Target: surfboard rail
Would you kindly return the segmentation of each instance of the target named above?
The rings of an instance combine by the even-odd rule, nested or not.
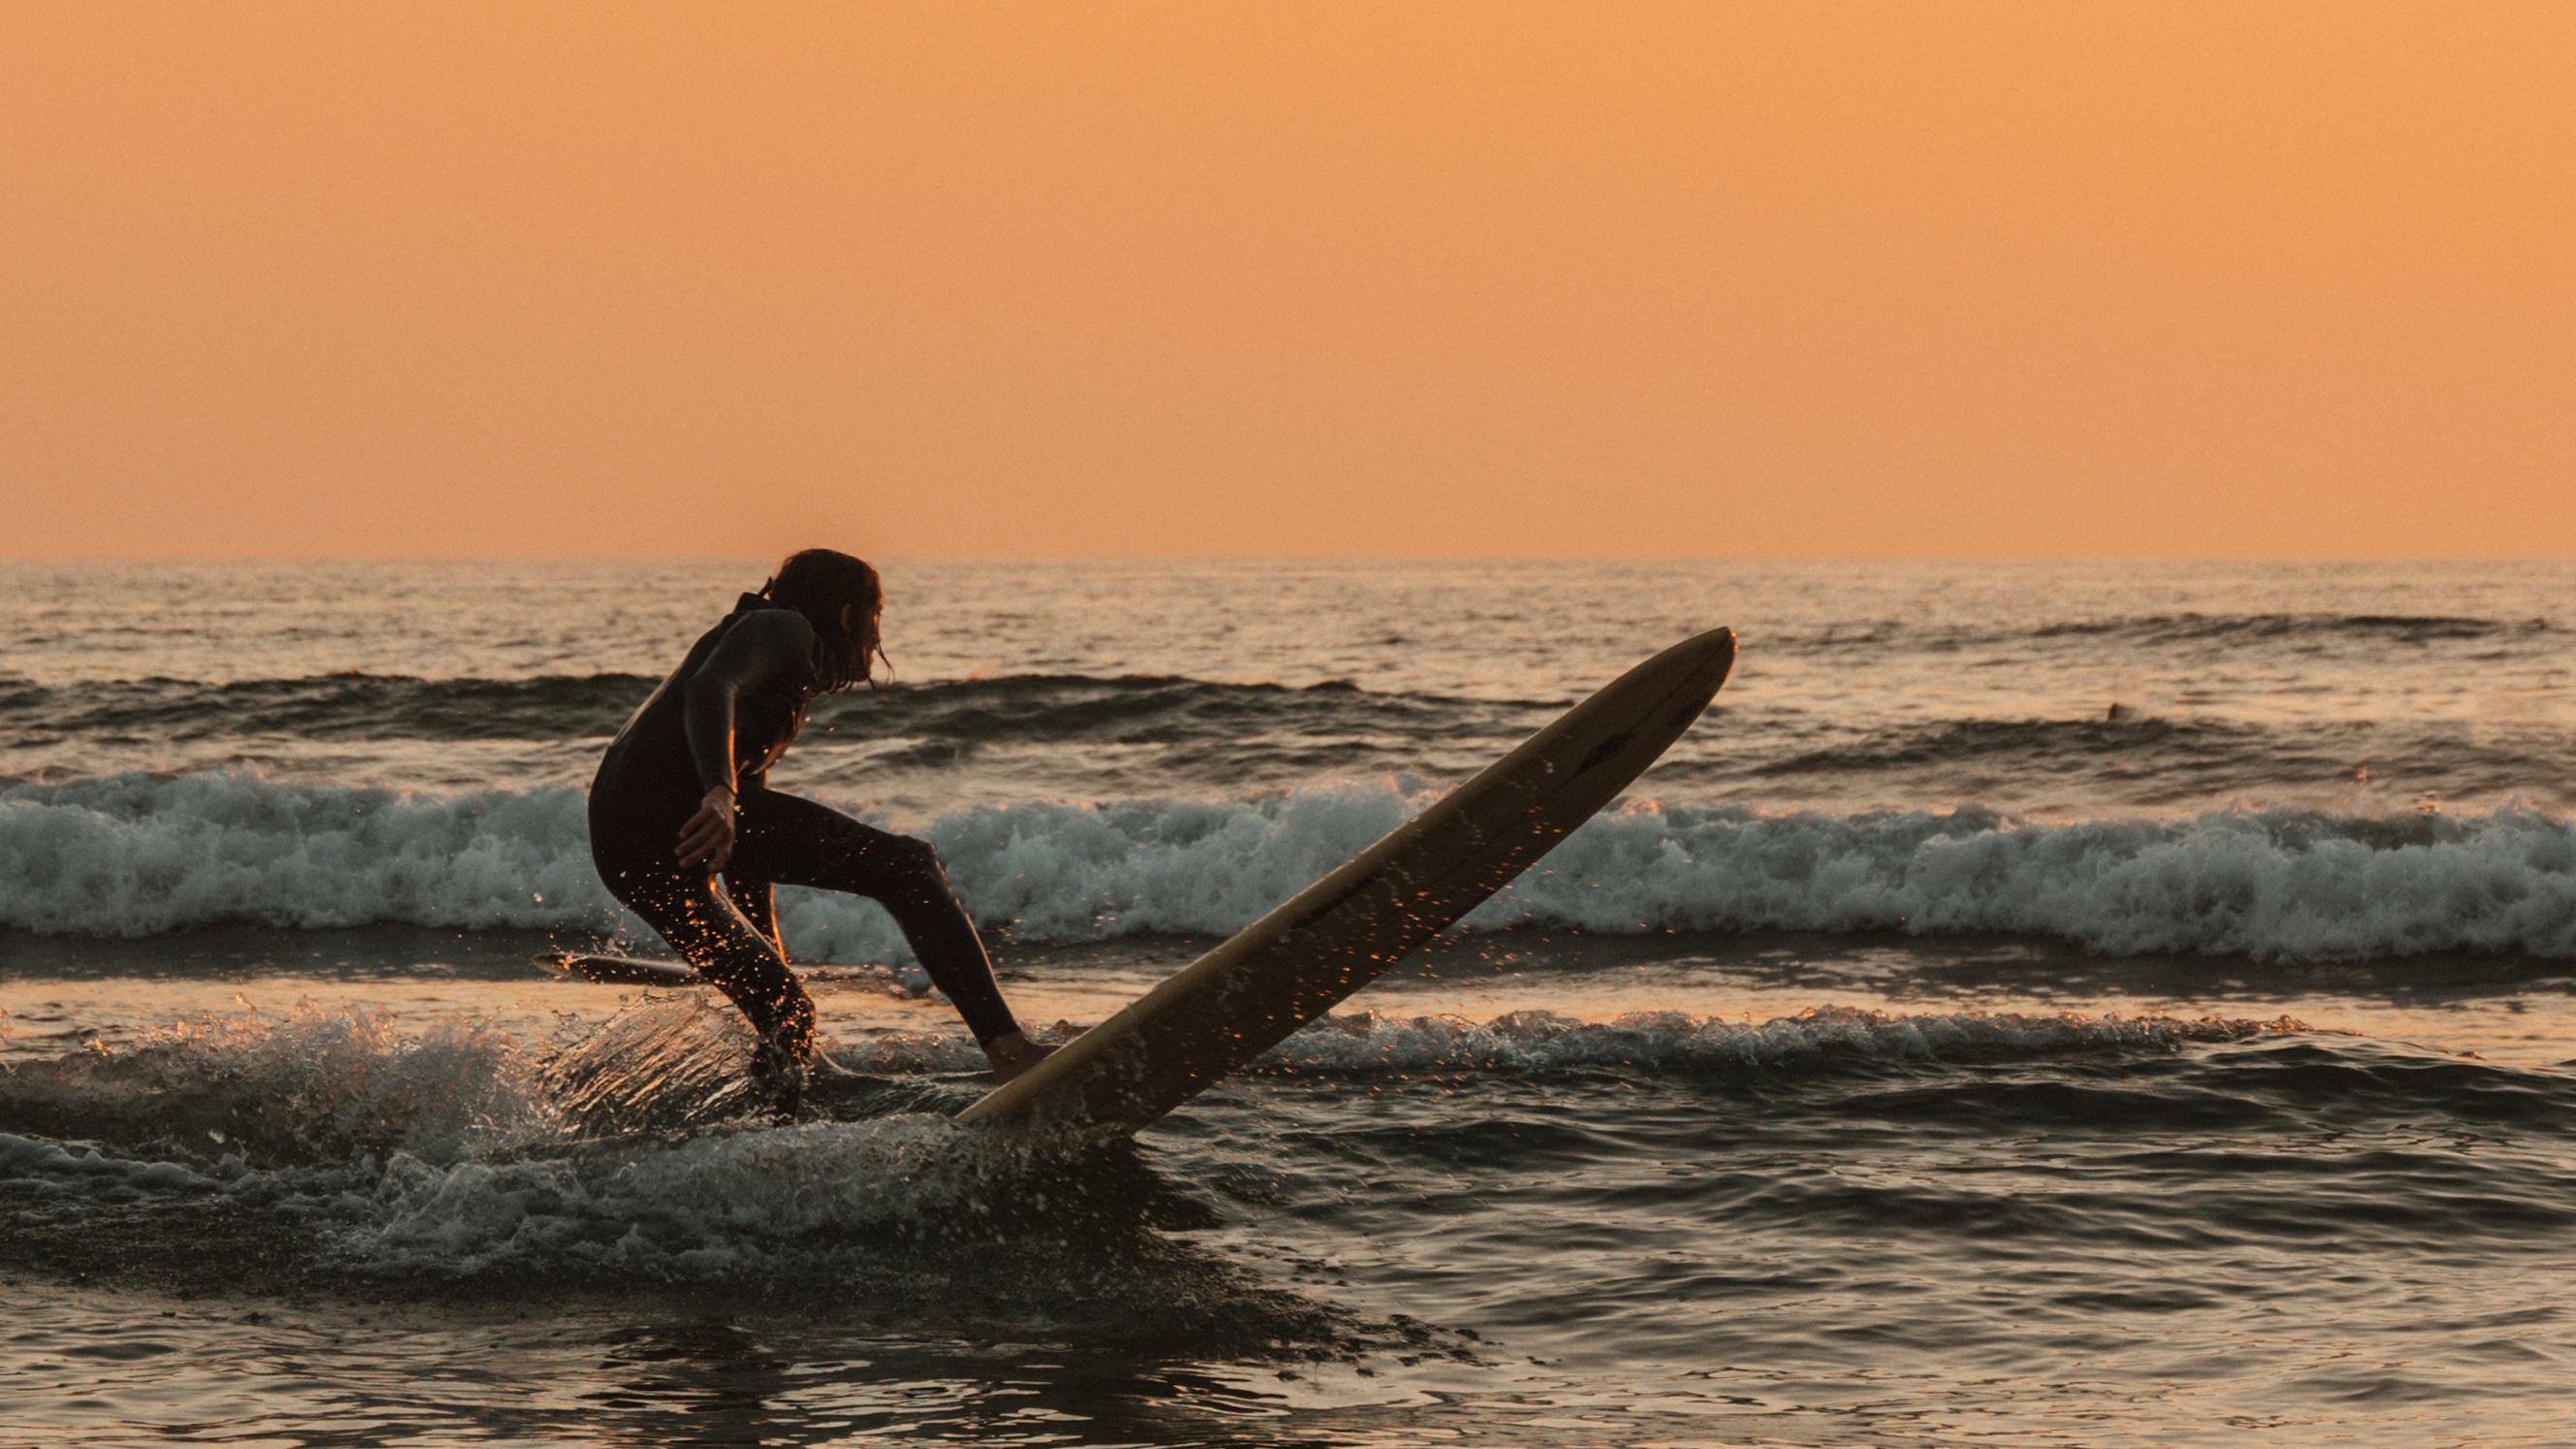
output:
[[[1727,678],[1736,648],[1732,630],[1716,629],[1677,644],[1630,670],[1378,841],[1016,1079],[963,1110],[959,1119],[1132,1133],[1257,1057],[1370,981],[1507,884],[1621,792],[1699,717]]]

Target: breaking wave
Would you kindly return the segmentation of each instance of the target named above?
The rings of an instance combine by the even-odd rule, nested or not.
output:
[[[2350,960],[2468,950],[2576,957],[2576,828],[2536,808],[2510,807],[2481,814],[2343,814],[2285,807],[2043,824],[1976,807],[1838,815],[1644,802],[1594,820],[1466,921],[1468,929],[1569,928],[1598,933],[1759,930],[2010,934],[2062,940],[2105,953],[2231,954],[2276,961]],[[650,938],[610,900],[589,864],[583,795],[569,788],[438,793],[277,782],[237,771],[17,785],[0,791],[0,926],[40,932],[140,936],[230,920],[309,929],[387,923],[470,928],[581,928]],[[1247,924],[1423,807],[1434,792],[1390,782],[1219,800],[1016,805],[953,813],[924,829],[977,918],[1023,939],[1084,940],[1145,933],[1226,934]],[[808,960],[904,960],[909,952],[874,904],[811,891],[781,892],[789,949]]]

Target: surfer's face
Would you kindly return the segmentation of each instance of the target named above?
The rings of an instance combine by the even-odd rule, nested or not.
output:
[[[852,679],[863,681],[871,677],[873,659],[881,645],[881,619],[882,603],[861,617],[855,604],[844,604],[841,615],[842,625],[849,639],[852,655],[847,664],[847,672]]]

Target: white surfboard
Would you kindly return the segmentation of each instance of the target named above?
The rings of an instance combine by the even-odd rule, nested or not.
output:
[[[1734,634],[1721,628],[1676,645],[1619,678],[1375,844],[1081,1037],[961,1112],[959,1119],[1133,1133],[1260,1055],[1370,981],[1505,885],[1616,796],[1701,714],[1727,676],[1734,656]]]

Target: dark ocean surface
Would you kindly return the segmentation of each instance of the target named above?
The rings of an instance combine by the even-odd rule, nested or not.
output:
[[[561,982],[528,963],[550,944],[651,948],[590,872],[582,791],[604,741],[759,564],[0,564],[0,1306],[0,1443],[2053,1444],[2576,1443],[2576,1116],[2576,566],[2553,564],[904,564],[888,567],[891,684],[822,703],[773,782],[936,843],[1029,1022],[1092,1023],[1339,862],[1628,665],[1694,631],[1730,624],[1743,652],[1719,704],[1634,791],[1440,944],[1130,1145],[1066,1155],[1001,1145],[946,1118],[982,1091],[981,1056],[873,905],[793,892],[781,914],[799,958],[891,966],[817,986],[833,1071],[800,1125],[767,1130],[745,1115],[742,1032],[715,997]]]

